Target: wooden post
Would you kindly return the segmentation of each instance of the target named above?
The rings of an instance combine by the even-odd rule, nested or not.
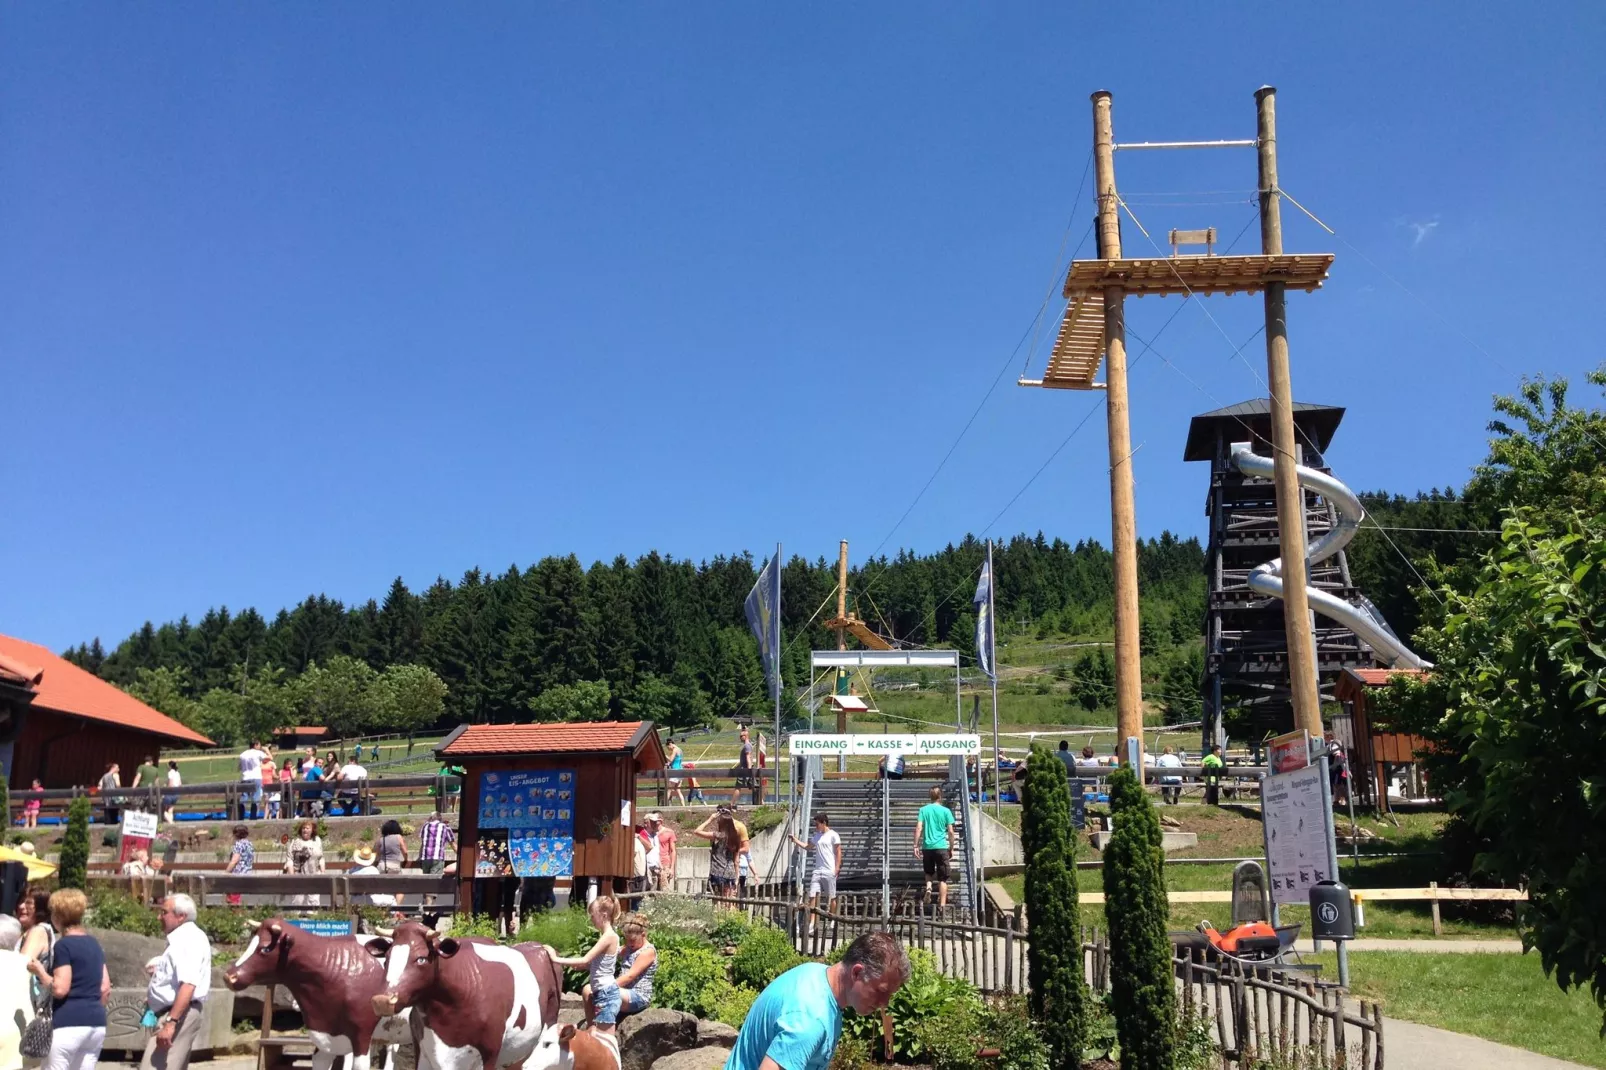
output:
[[[1117,751],[1125,761],[1125,739],[1142,736],[1143,713],[1142,707],[1135,507],[1124,325],[1124,292],[1118,284],[1104,289],[1107,423],[1111,490],[1112,532],[1115,590],[1114,613],[1116,659],[1115,684],[1118,725]],[[1098,213],[1099,258],[1108,260],[1121,258],[1118,199],[1115,186],[1113,129],[1110,92],[1101,90],[1093,94],[1095,176]],[[1141,762],[1135,771],[1141,780],[1144,774]]]
[[[1295,729],[1303,729],[1319,739],[1323,733],[1307,586],[1305,555],[1304,493],[1297,483],[1295,430],[1286,320],[1285,283],[1268,281],[1265,291],[1266,338],[1275,483],[1283,588],[1283,601]],[[1283,254],[1276,155],[1275,88],[1266,85],[1257,91],[1260,214],[1263,254]]]
[[[1431,907],[1432,929],[1434,937],[1443,935],[1439,900],[1437,896],[1437,882],[1430,882],[1429,886]]]

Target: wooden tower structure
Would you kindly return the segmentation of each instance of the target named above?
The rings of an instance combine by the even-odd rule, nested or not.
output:
[[[1271,455],[1270,399],[1260,398],[1202,414],[1191,421],[1183,459],[1210,463],[1210,482],[1206,502],[1209,530],[1205,626],[1206,666],[1203,684],[1203,747],[1225,742],[1223,714],[1234,710],[1238,735],[1258,740],[1293,723],[1287,631],[1283,602],[1254,593],[1247,584],[1250,571],[1279,555],[1281,532],[1273,485],[1244,476],[1231,459],[1231,444],[1249,441],[1257,454]],[[1316,615],[1314,633],[1316,675],[1322,702],[1336,701],[1335,688],[1346,671],[1372,667],[1373,651],[1347,627]],[[1343,416],[1343,408],[1295,402],[1292,408],[1299,440],[1298,463],[1327,473],[1323,457]],[[1311,568],[1307,582],[1359,607],[1368,603],[1352,585],[1345,554],[1341,551]],[[1307,490],[1302,505],[1306,535],[1313,541],[1332,529],[1339,518],[1331,505]]]
[[[892,650],[892,644],[875,632],[856,614],[850,612],[847,601],[848,585],[848,542],[841,539],[839,549],[837,596],[837,612],[834,618],[825,622],[825,627],[836,633],[838,651],[847,650],[847,638],[851,635],[866,648],[874,650]],[[850,702],[832,701],[837,716],[836,731],[840,734],[846,733]],[[834,690],[836,696],[846,697],[852,695],[851,678],[846,669],[839,669]]]
[[[1257,90],[1257,137],[1243,140],[1121,143],[1114,141],[1111,94],[1104,90],[1092,94],[1098,259],[1072,262],[1062,291],[1067,304],[1044,377],[1020,385],[1075,390],[1106,390],[1115,590],[1116,695],[1119,736],[1141,738],[1143,725],[1135,512],[1124,317],[1125,296],[1202,296],[1259,293],[1264,294],[1270,398],[1268,414],[1285,595],[1290,684],[1296,726],[1321,734],[1321,720],[1303,560],[1304,535],[1299,526],[1303,497],[1296,480],[1296,442],[1289,366],[1285,295],[1288,288],[1315,291],[1326,278],[1334,257],[1330,254],[1284,254],[1277,173],[1274,88]],[[1214,233],[1178,232],[1172,239],[1173,255],[1135,258],[1123,255],[1119,214],[1125,207],[1116,189],[1114,159],[1118,150],[1252,148],[1257,149],[1262,250],[1259,255],[1214,256]],[[1181,245],[1204,244],[1204,255],[1178,255]],[[1105,368],[1105,381],[1095,381],[1101,361]]]

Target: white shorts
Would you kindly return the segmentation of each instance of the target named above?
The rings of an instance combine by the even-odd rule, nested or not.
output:
[[[824,874],[816,873],[811,877],[809,892],[810,896],[829,900],[836,897],[837,874],[833,873]]]

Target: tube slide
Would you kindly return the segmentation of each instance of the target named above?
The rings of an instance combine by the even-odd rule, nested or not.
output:
[[[1375,607],[1363,597],[1360,609],[1316,587],[1307,587],[1307,596],[1311,609],[1353,631],[1370,646],[1378,658],[1394,669],[1430,669],[1432,664],[1419,658],[1394,634]],[[1305,552],[1307,568],[1340,552],[1352,539],[1365,516],[1364,507],[1349,488],[1331,476],[1304,466],[1295,466],[1299,485],[1314,491],[1333,504],[1339,517],[1335,528],[1308,545]],[[1245,476],[1271,481],[1274,477],[1274,459],[1253,453],[1250,442],[1231,444],[1232,461]],[[1247,580],[1254,592],[1276,598],[1284,597],[1280,558],[1256,567]]]

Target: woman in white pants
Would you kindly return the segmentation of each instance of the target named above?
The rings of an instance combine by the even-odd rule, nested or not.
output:
[[[0,1070],[22,1070],[24,1062],[20,1052],[21,1035],[35,1014],[31,992],[31,976],[26,957],[17,950],[22,934],[21,924],[16,917],[0,914]]]
[[[94,1070],[106,1037],[106,1000],[112,988],[103,952],[97,941],[86,933],[82,923],[88,905],[83,891],[68,888],[57,891],[50,896],[49,905],[53,926],[59,935],[54,947],[52,968],[48,971],[37,959],[29,965],[53,997],[53,1033],[50,1053],[43,1063],[44,1070]]]

